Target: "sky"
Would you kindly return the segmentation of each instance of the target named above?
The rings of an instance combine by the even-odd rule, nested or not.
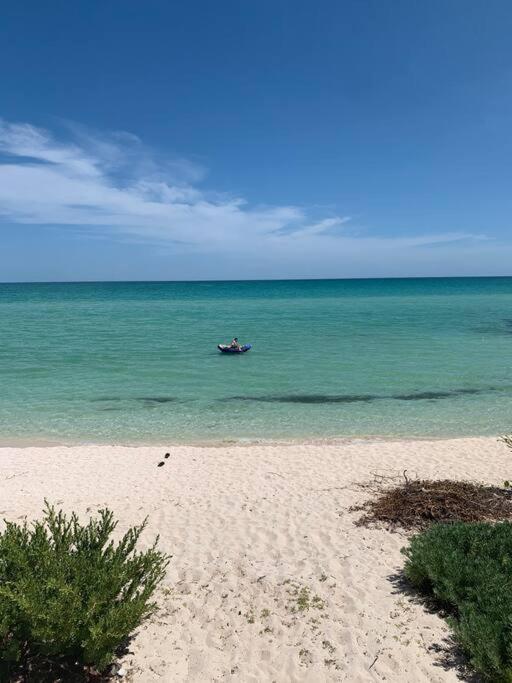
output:
[[[508,0],[314,0],[239,0],[172,2],[165,0],[4,1],[0,26],[0,281],[157,280],[478,275],[512,275],[512,3]]]

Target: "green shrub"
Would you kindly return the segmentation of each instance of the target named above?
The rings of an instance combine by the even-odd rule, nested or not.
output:
[[[156,549],[156,542],[147,552],[136,552],[135,547],[146,522],[129,530],[116,545],[110,537],[117,524],[110,510],[99,510],[99,517],[81,526],[75,513],[68,517],[47,504],[43,519],[30,526],[6,522],[5,531],[0,534],[0,658],[5,672],[14,663],[20,664],[34,657],[66,659],[72,662],[102,670],[112,662],[116,651],[140,623],[154,608],[151,598],[156,587],[163,577],[169,559]]]
[[[467,653],[473,666],[491,681],[512,681],[512,524],[508,522],[494,524],[486,523],[459,523],[452,525],[435,525],[425,532],[413,537],[408,548],[403,551],[406,556],[405,574],[412,584],[425,593],[431,595],[450,613],[449,622],[455,633],[456,638]]]

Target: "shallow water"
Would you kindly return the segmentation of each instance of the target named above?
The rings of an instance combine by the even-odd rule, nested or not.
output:
[[[445,279],[294,281],[207,283],[105,283],[0,285],[1,345],[0,440],[16,440],[126,442],[358,436],[446,436],[496,434],[512,428],[512,278],[453,278]],[[234,336],[254,347],[244,355],[222,355],[215,346]]]

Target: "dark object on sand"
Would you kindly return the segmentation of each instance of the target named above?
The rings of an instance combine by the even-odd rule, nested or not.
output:
[[[246,345],[239,347],[241,348],[235,348],[228,346],[220,344],[219,344],[217,348],[223,353],[244,353],[248,351],[252,348],[252,344],[244,344]]]
[[[157,466],[160,467],[164,466],[165,462],[164,461],[160,461],[162,462],[159,462]]]
[[[170,457],[170,453],[166,453],[164,457],[166,459]]]
[[[434,523],[441,523],[493,521],[512,519],[512,490],[505,488],[464,481],[440,480],[410,480],[404,475],[405,481],[400,485],[385,489],[378,483],[363,485],[364,489],[371,491],[373,497],[361,505],[352,507],[351,510],[364,512],[363,516],[355,523],[358,525],[369,526],[380,525],[420,530],[428,527]]]

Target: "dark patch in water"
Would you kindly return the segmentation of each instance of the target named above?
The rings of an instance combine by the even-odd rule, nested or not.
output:
[[[137,399],[135,400],[137,400],[150,403],[158,403],[160,404],[172,402],[179,400],[174,397],[141,397]]]
[[[247,396],[241,395],[218,399],[218,401],[236,401],[270,403],[285,403],[310,405],[368,403],[375,401],[389,400],[404,401],[433,401],[452,398],[464,395],[472,395],[500,391],[495,387],[480,388],[462,388],[450,390],[428,391],[412,393],[381,395],[375,394],[348,394],[344,395],[314,394],[298,394]],[[151,409],[167,403],[189,401],[194,399],[181,399],[169,396],[149,396],[147,397],[128,397],[124,399],[120,397],[102,397],[91,400],[98,402],[129,401],[136,401]],[[109,406],[101,410],[123,410],[119,407]]]
[[[344,403],[369,402],[381,398],[380,396],[368,395],[342,395],[336,396],[330,395],[312,394],[310,395],[298,395],[264,396],[234,396],[233,400],[265,402],[271,403],[275,402],[282,403],[319,404],[331,403]]]
[[[487,325],[478,325],[471,328],[472,331],[479,334],[498,335],[509,334],[508,330],[504,330],[502,326],[497,324],[493,325],[492,323]]]
[[[90,399],[94,402],[103,402],[130,401],[137,401],[145,403],[153,403],[162,404],[179,400],[175,397],[165,396],[157,396],[155,397],[102,397]]]
[[[472,328],[473,331],[481,334],[500,335],[507,335],[507,336],[512,334],[512,319],[503,319],[494,323],[482,324],[476,326]]]
[[[457,392],[443,391],[432,391],[428,392],[422,392],[414,394],[410,394],[396,395],[390,396],[389,398],[397,400],[411,401],[418,400],[435,400],[443,398],[447,398],[457,394]]]
[[[406,394],[378,395],[331,395],[313,394],[295,395],[297,394],[285,395],[249,396],[235,396],[227,400],[249,401],[271,403],[327,404],[370,402],[380,400],[394,400],[407,401],[436,400],[450,398],[462,395],[471,395],[493,391],[496,389],[492,387],[487,389],[465,388],[443,391],[430,391]]]
[[[402,394],[392,395],[386,398],[409,401],[418,400],[435,400],[454,397],[461,395],[471,395],[490,392],[488,391],[494,391],[493,387],[485,389],[475,389],[467,388],[457,389],[446,391],[431,391],[406,394]]]

